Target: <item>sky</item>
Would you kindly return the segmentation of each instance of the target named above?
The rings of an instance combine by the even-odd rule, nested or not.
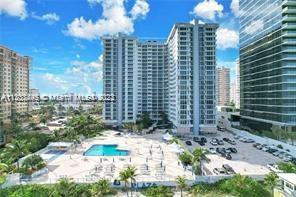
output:
[[[239,28],[238,15],[239,0],[0,0],[0,44],[5,46],[23,55],[27,55],[33,58],[30,81],[31,88],[38,88],[42,94],[59,94],[73,92],[81,94],[102,93],[102,46],[100,37],[106,35],[113,35],[120,32],[146,39],[166,39],[174,23],[181,22],[188,22],[196,18],[207,23],[218,23],[220,27],[217,32],[217,65],[231,68],[231,77],[234,78],[236,61],[238,57]]]

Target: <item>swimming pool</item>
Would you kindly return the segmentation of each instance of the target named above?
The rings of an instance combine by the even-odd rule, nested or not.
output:
[[[86,156],[127,156],[129,152],[130,151],[117,149],[117,146],[119,145],[93,145],[86,151],[85,151],[83,155]]]

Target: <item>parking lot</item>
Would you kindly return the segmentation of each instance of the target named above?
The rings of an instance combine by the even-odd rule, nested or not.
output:
[[[232,167],[235,172],[244,175],[263,175],[269,173],[270,171],[267,166],[267,164],[275,164],[281,161],[281,159],[271,154],[258,149],[252,146],[255,143],[246,143],[242,142],[237,139],[234,139],[234,135],[228,132],[219,132],[214,136],[204,136],[207,140],[204,146],[201,146],[197,143],[191,140],[193,146],[187,146],[184,140],[183,142],[185,147],[186,147],[191,151],[198,147],[207,148],[207,149],[212,148],[216,149],[217,148],[227,148],[234,147],[237,151],[237,153],[231,153],[231,160],[227,159],[223,157],[219,153],[211,154],[206,155],[211,160],[208,163],[204,162],[203,165],[203,171],[205,175],[224,174],[217,172],[217,170],[222,169],[222,164],[227,164]],[[236,145],[231,145],[230,143],[223,141],[224,145],[213,145],[209,142],[214,138],[221,140],[224,138],[228,138],[235,141]],[[215,170],[213,169],[218,168]]]

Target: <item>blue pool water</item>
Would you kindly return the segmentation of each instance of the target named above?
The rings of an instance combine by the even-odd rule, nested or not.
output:
[[[84,153],[85,156],[127,156],[129,152],[127,150],[123,150],[117,149],[117,145],[93,145],[85,152]]]

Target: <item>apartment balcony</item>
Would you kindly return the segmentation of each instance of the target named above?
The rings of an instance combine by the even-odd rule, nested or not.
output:
[[[283,21],[285,22],[287,22],[292,21],[290,22],[296,21],[296,16],[294,17],[289,16],[285,15],[284,17],[283,15]]]
[[[296,6],[296,1],[286,0],[284,0],[282,3],[283,6]]]
[[[283,10],[283,14],[292,14],[296,12],[296,9],[291,7],[285,7]],[[288,5],[289,3],[293,3],[295,2],[291,2],[289,1]],[[286,4],[285,6],[287,6]]]
[[[292,38],[296,37],[296,31],[291,32],[285,31],[283,31],[282,36],[285,37],[294,37]]]
[[[282,25],[282,29],[285,29],[283,30],[288,29],[296,29],[296,25],[293,24],[293,25],[285,23],[285,24]],[[296,14],[296,9],[294,10],[295,12]]]
[[[294,41],[289,40],[285,39],[284,39],[282,44],[285,45],[290,45],[295,46],[296,44],[296,40]]]

